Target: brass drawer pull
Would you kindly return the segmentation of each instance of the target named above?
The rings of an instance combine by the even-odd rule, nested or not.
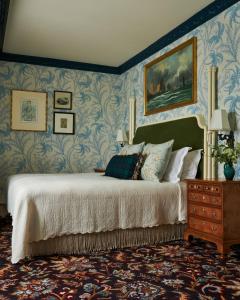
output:
[[[217,204],[218,203],[218,199],[217,198],[213,198],[212,201],[213,204]]]
[[[216,215],[216,212],[214,212],[216,211],[212,212],[212,215],[215,219]]]
[[[211,229],[212,229],[213,232],[217,230],[217,228],[216,227],[212,225]]]

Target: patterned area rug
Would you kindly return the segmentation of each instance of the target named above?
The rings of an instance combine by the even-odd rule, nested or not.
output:
[[[96,254],[80,256],[60,256],[38,257],[30,261],[25,261],[13,266],[10,261],[11,251],[10,247],[11,231],[11,225],[10,220],[2,220],[0,226],[0,299],[46,299],[51,300],[62,299],[172,299],[186,300],[191,299],[215,299],[240,299],[240,252],[236,248],[224,261],[216,254],[214,245],[195,240],[190,245],[183,241],[164,243],[157,246],[152,246],[129,248],[122,250],[103,251]]]

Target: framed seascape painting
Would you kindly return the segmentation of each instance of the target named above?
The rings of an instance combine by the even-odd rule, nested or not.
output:
[[[54,112],[53,123],[53,133],[58,134],[74,134],[75,128],[75,114],[73,113],[65,113],[67,112],[62,113],[58,112]]]
[[[194,37],[149,63],[144,66],[144,114],[148,115],[195,103],[197,100],[197,39]]]
[[[54,109],[60,109],[71,110],[72,108],[72,92],[64,91],[54,91]]]
[[[47,93],[45,92],[28,91],[20,90],[12,90],[11,125],[11,130],[34,131],[47,131]]]

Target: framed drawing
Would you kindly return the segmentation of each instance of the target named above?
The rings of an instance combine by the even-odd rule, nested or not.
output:
[[[197,100],[197,39],[194,37],[149,63],[145,65],[144,70],[144,114],[148,115],[195,103]]]
[[[54,109],[60,109],[71,110],[72,108],[72,92],[64,91],[54,91]]]
[[[45,92],[28,91],[20,90],[12,90],[11,96],[12,100],[11,105],[12,103],[11,112],[11,130],[34,131],[47,131],[47,93]]]
[[[53,133],[58,134],[74,134],[75,124],[75,113],[65,113],[67,112],[62,113],[58,112],[54,112],[53,125]]]

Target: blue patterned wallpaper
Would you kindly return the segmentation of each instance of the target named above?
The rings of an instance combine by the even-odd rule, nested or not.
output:
[[[240,141],[240,6],[239,2],[219,15],[139,64],[120,76],[72,70],[36,66],[17,63],[0,62],[0,191],[5,189],[7,177],[12,174],[27,172],[42,172],[46,173],[59,172],[83,172],[92,171],[94,167],[104,167],[111,156],[118,152],[118,146],[115,140],[117,129],[125,126],[127,129],[128,117],[128,98],[135,95],[137,102],[137,125],[143,124],[175,117],[199,113],[207,115],[208,83],[208,67],[214,65],[218,66],[218,92],[219,106],[225,106],[229,112],[235,112],[237,119],[236,139]],[[198,40],[198,100],[196,104],[145,117],[143,113],[143,68],[146,63],[178,45],[193,36],[197,36]],[[48,91],[48,132],[19,132],[10,130],[10,89],[19,89]],[[53,103],[53,90],[68,90],[73,92],[73,110],[76,114],[76,134],[72,136],[68,135],[52,135]],[[237,174],[240,178],[240,164],[237,168]],[[4,193],[0,192],[1,198]]]
[[[122,127],[127,115],[127,102],[121,98],[122,81],[119,76],[88,72],[44,67],[15,63],[0,62],[0,179],[1,196],[5,189],[7,177],[12,174],[29,172],[36,173],[83,172],[93,171],[93,167],[104,167],[109,160],[118,150],[118,146],[115,140],[117,129]],[[48,91],[48,132],[32,132],[10,131],[10,125],[11,99],[10,95],[11,89],[18,89],[42,91]],[[65,90],[73,92],[73,107],[72,112],[76,113],[75,135],[66,135],[52,134],[53,126],[53,90]],[[64,111],[55,109],[54,111]]]
[[[237,124],[235,134],[236,140],[240,141],[240,3],[237,3],[216,17],[202,25],[180,39],[155,54],[137,65],[122,75],[124,84],[122,92],[123,98],[127,99],[132,96],[136,97],[137,113],[136,121],[138,126],[140,125],[167,119],[193,114],[202,114],[207,118],[208,100],[208,68],[211,66],[218,66],[218,106],[226,108],[228,112],[234,112],[236,117]],[[198,79],[198,102],[195,104],[159,113],[149,116],[144,116],[143,95],[143,75],[144,65],[187,40],[196,35],[198,41],[197,48],[197,59],[198,69],[197,73]],[[240,177],[240,164],[237,165],[237,177]],[[221,166],[218,174],[222,174]]]

